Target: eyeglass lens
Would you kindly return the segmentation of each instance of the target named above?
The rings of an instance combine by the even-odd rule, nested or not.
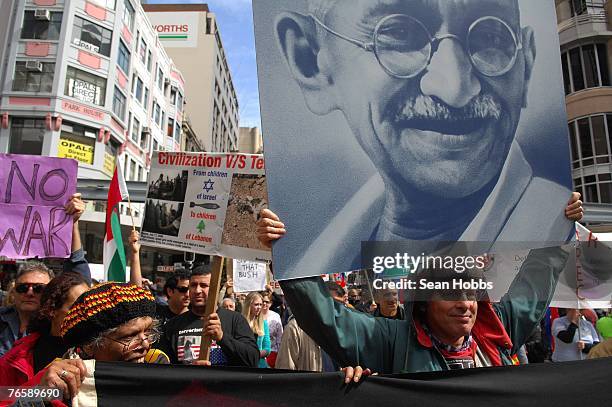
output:
[[[126,347],[126,351],[130,351],[135,349],[137,348],[146,340],[151,344],[152,344],[158,341],[160,336],[159,332],[147,332],[144,338],[143,338],[139,336],[133,337],[129,342]]]
[[[377,57],[384,68],[394,75],[407,78],[416,76],[429,64],[432,53],[432,38],[425,26],[417,20],[407,15],[392,15],[382,20],[377,26],[375,33],[375,48]],[[465,48],[475,68],[483,74],[489,76],[501,75],[509,70],[514,62],[518,47],[516,38],[510,27],[500,19],[493,17],[485,17],[478,20],[470,27]]]

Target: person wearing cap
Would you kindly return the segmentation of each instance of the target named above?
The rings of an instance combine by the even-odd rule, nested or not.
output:
[[[38,385],[45,387],[59,388],[64,393],[64,398],[69,399],[76,395],[87,371],[81,359],[94,359],[98,361],[120,361],[136,363],[168,363],[168,358],[160,351],[152,351],[151,347],[159,338],[155,316],[155,303],[150,291],[128,283],[105,283],[97,286],[79,296],[71,307],[61,324],[60,333],[66,345],[71,348],[62,359],[56,359],[27,383],[28,387]]]
[[[159,345],[159,349],[163,351],[169,356],[171,363],[223,365],[232,366],[257,367],[260,358],[260,354],[253,332],[245,318],[236,312],[221,308],[209,316],[207,321],[203,321],[211,278],[210,266],[202,265],[195,268],[191,275],[189,283],[190,310],[167,322],[164,326]],[[199,356],[202,333],[210,336],[212,340],[209,362],[200,362],[196,360]]]

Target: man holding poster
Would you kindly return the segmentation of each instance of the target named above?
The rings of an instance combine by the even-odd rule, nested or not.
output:
[[[362,240],[410,240],[418,253],[427,248],[425,241],[544,242],[566,241],[573,233],[573,224],[562,217],[562,205],[570,197],[569,152],[558,51],[553,59],[544,48],[538,51],[541,61],[536,65],[536,36],[544,38],[540,43],[557,42],[553,3],[516,0],[437,0],[433,1],[381,0],[308,0],[303,8],[297,3],[266,0],[254,3],[259,53],[273,53],[259,59],[262,88],[263,123],[268,134],[266,152],[271,206],[296,233],[278,246],[275,261],[281,279],[359,269],[356,257]],[[345,153],[332,148],[346,124],[367,158],[357,150],[347,183],[311,176],[319,165],[335,177],[343,177]],[[286,155],[287,137],[308,138],[312,151],[304,150]],[[532,77],[536,68],[548,72],[548,89],[541,90],[542,82],[536,84],[538,94],[533,95]],[[274,74],[287,75],[287,67],[306,103],[295,103],[296,92]],[[335,132],[332,139],[317,139],[322,121]],[[534,151],[541,149],[544,142],[551,161],[538,159],[534,169]],[[289,196],[299,211],[284,211],[279,202]],[[293,104],[281,121],[276,113],[281,103]],[[367,177],[362,176],[368,158],[376,169]],[[270,76],[283,83],[282,88],[266,82]],[[538,31],[521,21],[535,18]],[[268,33],[270,18],[274,18],[274,34]],[[276,38],[277,50],[269,44],[271,36]],[[306,200],[306,194],[320,196],[317,200]],[[285,68],[267,63],[272,59]],[[324,188],[333,183],[333,193]]]

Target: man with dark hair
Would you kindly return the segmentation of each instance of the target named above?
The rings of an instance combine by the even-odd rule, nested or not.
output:
[[[172,363],[190,363],[194,361],[186,359],[185,346],[189,341],[191,352],[196,360],[199,356],[202,333],[211,336],[212,342],[210,356],[210,362],[206,365],[225,365],[234,366],[257,367],[259,359],[259,352],[254,335],[245,318],[236,312],[221,308],[211,315],[204,322],[206,303],[210,286],[211,275],[210,266],[202,265],[194,269],[189,280],[189,287],[190,309],[186,312],[167,322],[163,329],[159,347],[163,351],[168,355]]]
[[[177,316],[182,314],[188,310],[189,302],[189,276],[185,273],[176,273],[168,278],[163,288],[163,294],[168,298],[167,305],[156,303],[156,312],[161,325],[163,326],[169,320]]]

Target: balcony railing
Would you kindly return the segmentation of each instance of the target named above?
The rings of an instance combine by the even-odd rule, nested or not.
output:
[[[573,17],[558,24],[558,32],[560,33],[568,29],[582,25],[595,24],[607,24],[607,16],[605,11],[595,13],[578,15]]]

